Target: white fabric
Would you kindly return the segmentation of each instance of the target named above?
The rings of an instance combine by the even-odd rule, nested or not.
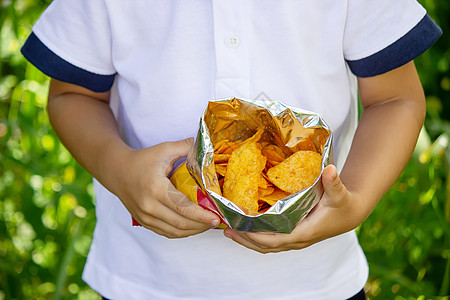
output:
[[[51,50],[72,64],[95,73],[110,74],[117,72],[117,78],[112,90],[112,106],[125,139],[134,148],[147,147],[161,142],[181,139],[196,135],[199,118],[209,100],[228,97],[267,98],[320,113],[335,132],[335,158],[337,166],[341,170],[350,146],[357,120],[356,79],[348,70],[344,59],[358,59],[372,54],[394,42],[420,21],[426,11],[414,0],[290,1],[286,0],[218,1],[196,0],[187,1],[149,0],[122,1],[116,0],[87,0],[65,1],[55,0],[32,30]],[[185,239],[169,240],[142,228],[131,226],[131,218],[119,200],[95,181],[97,222],[93,241],[83,276],[87,283],[105,297],[119,299],[345,299],[355,294],[363,287],[368,275],[367,264],[354,232],[349,233],[321,242],[306,249],[276,254],[262,255],[247,249],[225,238],[219,229]]]
[[[347,60],[357,60],[371,55],[387,47],[403,36],[423,18],[426,12],[422,6],[417,5],[417,1],[413,0],[395,1],[363,1],[354,0],[349,1],[347,22],[345,30],[344,45],[344,54]],[[383,13],[372,13],[375,11]]]

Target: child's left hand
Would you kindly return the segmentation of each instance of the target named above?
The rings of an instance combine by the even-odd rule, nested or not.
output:
[[[239,232],[228,228],[224,230],[224,234],[238,243],[253,250],[263,253],[278,252],[304,248],[323,240],[349,231],[361,224],[370,213],[371,209],[364,206],[364,199],[360,199],[353,193],[349,192],[342,182],[337,173],[335,166],[331,165],[325,168],[322,175],[322,181],[324,188],[324,193],[320,201],[310,214],[298,224],[296,228],[289,234],[273,233],[261,233]]]
[[[366,219],[377,203],[397,179],[406,165],[411,156],[426,114],[426,106],[424,93],[413,61],[386,73],[376,76],[364,78],[358,78],[358,87],[361,104],[363,109],[349,154],[341,173],[344,185],[339,177],[334,166],[329,166],[323,170],[322,181],[324,188],[324,193],[319,203],[307,217],[289,234],[265,233],[244,233],[226,229],[224,234],[244,246],[262,253],[277,252],[304,248],[323,240],[349,231],[357,227]]]

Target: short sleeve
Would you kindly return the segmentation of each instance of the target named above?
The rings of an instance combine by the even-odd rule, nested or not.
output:
[[[33,27],[33,31],[21,49],[23,55],[34,65],[48,76],[62,81],[80,85],[96,92],[108,91],[113,84],[116,72],[112,60],[111,34],[107,11],[105,4],[102,0],[54,0],[44,12]]]
[[[428,49],[442,34],[441,30],[427,14],[425,9],[415,0],[348,0],[347,18],[344,35],[344,56],[352,72],[356,75],[362,77],[368,77],[382,74],[401,66],[414,59]]]

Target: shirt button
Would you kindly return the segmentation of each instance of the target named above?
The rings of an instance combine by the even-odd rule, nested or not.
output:
[[[232,34],[228,36],[225,41],[227,46],[231,48],[235,48],[239,47],[240,43],[240,39],[236,34]]]

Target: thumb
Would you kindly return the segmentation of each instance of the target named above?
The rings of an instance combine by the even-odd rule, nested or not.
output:
[[[193,144],[193,138],[186,139],[172,142],[166,142],[156,145],[155,149],[163,160],[166,162],[172,163],[179,159],[179,158],[187,156],[187,155],[191,148]]]
[[[187,139],[171,142],[170,152],[170,156],[174,157],[174,160],[177,160],[178,158],[187,156],[188,153],[193,145],[195,139],[191,138],[187,138]]]
[[[169,142],[165,143],[165,147],[161,149],[163,153],[164,160],[163,160],[167,167],[166,173],[169,174],[171,170],[175,169],[179,165],[185,161],[185,158],[188,154],[194,142],[193,138],[189,138],[187,139],[181,140],[173,142]]]
[[[340,206],[346,198],[347,200],[348,192],[337,173],[337,168],[333,165],[328,165],[324,170],[322,176],[322,182],[324,189],[324,196],[323,196],[326,200],[324,204],[327,206],[333,207]]]

